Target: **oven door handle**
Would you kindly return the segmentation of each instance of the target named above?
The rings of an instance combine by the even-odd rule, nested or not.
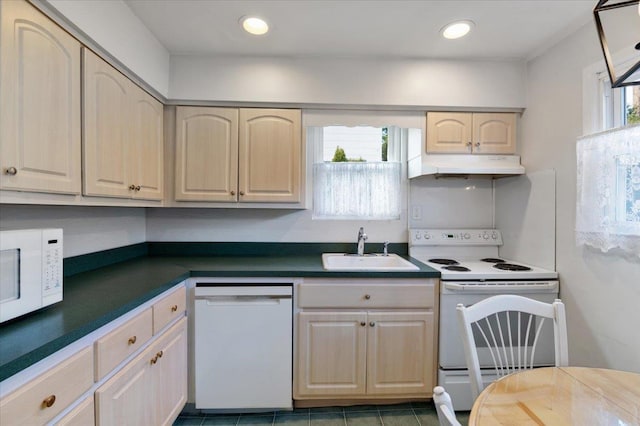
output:
[[[448,290],[460,292],[460,291],[491,292],[497,293],[502,292],[514,293],[518,292],[535,290],[539,291],[544,290],[553,290],[557,289],[557,281],[549,281],[536,284],[490,284],[478,284],[447,282],[441,282],[444,288]]]

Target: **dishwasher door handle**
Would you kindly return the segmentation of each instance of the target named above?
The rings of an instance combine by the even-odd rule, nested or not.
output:
[[[277,305],[281,303],[281,300],[290,300],[292,296],[246,296],[203,296],[194,298],[197,301],[204,301],[209,306],[214,306],[249,305]]]

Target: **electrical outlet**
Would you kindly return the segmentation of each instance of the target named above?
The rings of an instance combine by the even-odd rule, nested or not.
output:
[[[422,209],[420,205],[413,205],[411,208],[411,219],[414,220],[421,220],[422,216]]]

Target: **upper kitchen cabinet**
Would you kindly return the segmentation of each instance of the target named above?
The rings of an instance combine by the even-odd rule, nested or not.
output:
[[[176,154],[175,197],[177,201],[297,203],[301,201],[301,110],[269,109],[248,109],[193,107],[178,107],[176,111]]]
[[[428,153],[493,154],[513,154],[516,150],[516,113],[486,113],[430,112],[427,115],[427,122],[426,149]]]
[[[251,109],[240,109],[239,147],[239,180],[238,184],[240,200],[248,202],[284,202],[291,203],[300,201],[301,149],[301,112],[297,110]]]
[[[84,78],[83,83],[84,108],[83,123],[83,137],[84,195],[155,200],[162,200],[163,193],[163,109],[160,103],[134,84],[118,71],[85,47],[83,51]]]
[[[201,107],[177,107],[176,112],[176,134],[175,199],[179,201],[236,201],[238,160],[238,124],[239,114],[237,109]]]
[[[9,190],[73,194],[80,194],[81,185],[80,61],[80,43],[25,1],[0,1],[1,26],[0,49],[0,91],[2,98],[2,107],[0,111],[0,188]]]

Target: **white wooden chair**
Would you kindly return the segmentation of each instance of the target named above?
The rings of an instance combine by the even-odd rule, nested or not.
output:
[[[457,305],[458,320],[462,333],[465,355],[470,378],[473,399],[476,399],[484,387],[481,376],[477,350],[477,346],[472,329],[476,330],[481,339],[481,346],[491,354],[497,376],[501,377],[516,371],[533,368],[536,348],[545,320],[552,320],[554,337],[556,366],[568,366],[567,334],[564,305],[558,298],[551,304],[516,295],[497,295],[483,300],[471,306]],[[512,323],[517,329],[512,331]],[[530,342],[522,346],[520,342]]]
[[[456,418],[451,399],[449,395],[442,386],[436,386],[433,390],[433,400],[436,408],[440,426],[461,426],[461,423]]]

